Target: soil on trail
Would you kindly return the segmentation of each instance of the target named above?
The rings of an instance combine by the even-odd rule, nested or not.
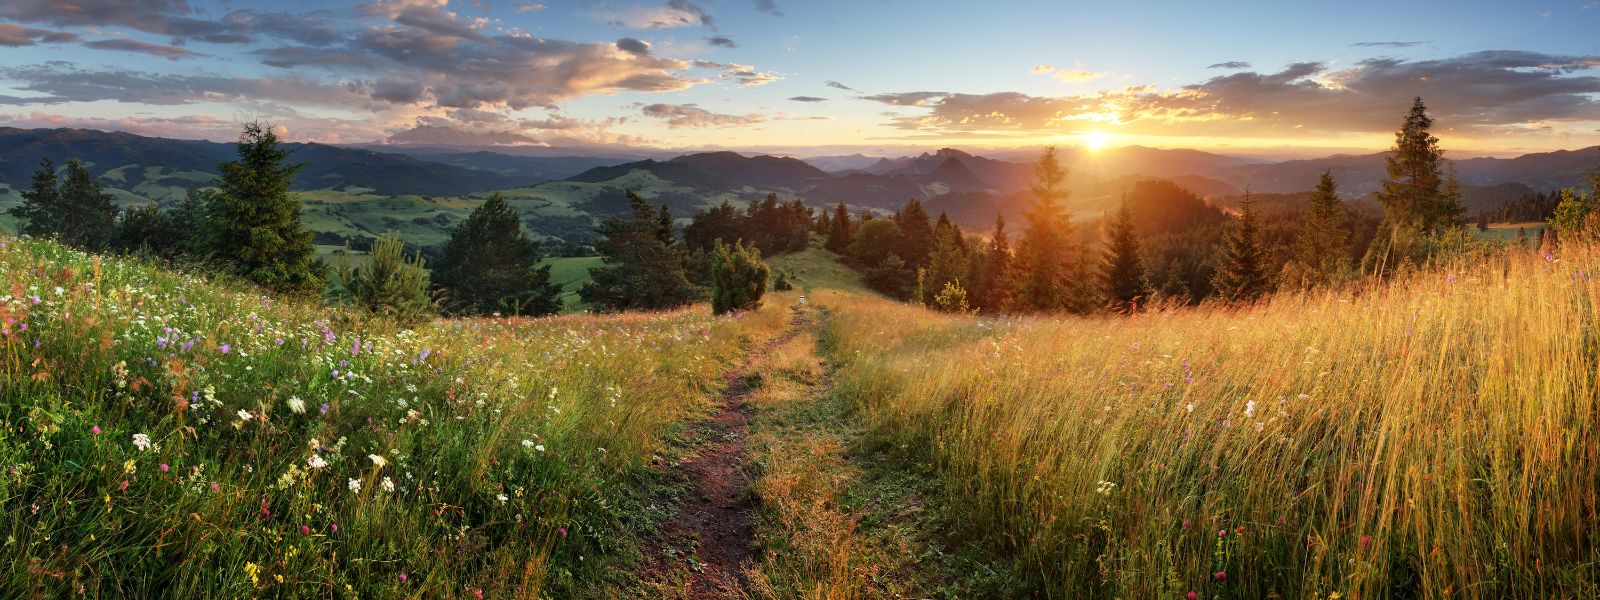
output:
[[[749,376],[753,368],[770,349],[781,345],[796,336],[803,325],[798,310],[790,328],[738,367],[724,374],[726,386],[719,401],[720,409],[711,419],[696,426],[699,440],[692,456],[682,461],[678,467],[691,487],[680,506],[677,516],[666,524],[664,539],[678,548],[692,548],[686,582],[673,586],[681,598],[698,599],[745,598],[748,582],[742,568],[755,557],[754,522],[757,506],[750,492],[751,479],[745,468],[749,422],[755,410],[744,402],[751,391]],[[659,555],[650,571],[659,576],[671,566],[661,564]]]

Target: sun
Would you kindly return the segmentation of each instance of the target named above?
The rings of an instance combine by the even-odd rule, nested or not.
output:
[[[1110,135],[1104,132],[1098,131],[1092,131],[1080,135],[1081,141],[1085,148],[1093,152],[1098,152],[1106,148],[1110,140]]]

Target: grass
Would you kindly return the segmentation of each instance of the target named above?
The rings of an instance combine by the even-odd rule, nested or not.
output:
[[[51,244],[0,237],[0,515],[1,596],[378,597],[566,597],[588,594],[637,552],[641,487],[649,462],[687,418],[706,410],[722,369],[784,323],[751,315],[713,319],[703,307],[658,314],[534,319],[438,321],[413,330],[354,320],[316,305],[274,299],[232,284],[167,272],[133,260],[101,259]]]
[[[1250,309],[1204,308],[1120,318],[998,319],[944,314],[858,295],[818,293],[815,300],[835,313],[824,334],[836,392],[860,418],[867,441],[902,451],[906,462],[931,465],[948,503],[964,513],[949,534],[1006,557],[1026,573],[1027,595],[1050,597],[1228,598],[1509,597],[1593,597],[1600,593],[1600,467],[1597,389],[1600,287],[1592,278],[1600,259],[1591,249],[1571,248],[1552,261],[1528,252],[1464,260],[1379,287],[1348,292],[1281,295]]]
[[[565,312],[580,312],[588,307],[578,295],[578,290],[586,283],[590,281],[589,270],[602,265],[602,257],[594,256],[592,257],[554,257],[546,258],[539,262],[538,266],[550,265],[551,269],[550,282],[561,287],[561,298]]]
[[[838,256],[813,244],[803,251],[776,255],[764,259],[773,270],[772,279],[776,278],[778,270],[786,271],[790,276],[795,287],[803,291],[820,290],[832,290],[863,294],[875,294],[866,287],[861,273],[841,263]]]

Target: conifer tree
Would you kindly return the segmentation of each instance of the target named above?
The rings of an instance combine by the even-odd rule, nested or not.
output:
[[[550,283],[550,266],[536,266],[541,258],[538,243],[530,239],[522,229],[521,212],[511,206],[498,194],[493,194],[455,227],[432,274],[432,285],[442,291],[446,307],[453,312],[468,314],[544,315],[559,312],[562,307],[559,286]]]
[[[1057,161],[1057,149],[1048,146],[1035,166],[1036,182],[1029,187],[1033,197],[1025,214],[1027,225],[1019,241],[1014,264],[1019,272],[1013,303],[1018,310],[1050,312],[1075,309],[1079,299],[1074,297],[1076,269],[1073,260],[1079,254],[1070,237],[1071,223],[1063,204],[1068,194],[1065,181],[1067,174]]]
[[[1349,243],[1349,231],[1345,228],[1346,212],[1338,196],[1337,185],[1330,171],[1325,171],[1320,177],[1319,182],[1312,194],[1293,248],[1293,270],[1298,276],[1299,284],[1310,287],[1323,286],[1335,282],[1348,265]]]
[[[367,263],[363,266],[351,268],[347,259],[341,261],[337,270],[338,296],[352,302],[368,312],[386,317],[408,326],[425,322],[437,314],[437,305],[429,288],[429,276],[420,252],[410,258],[406,256],[403,242],[397,234],[389,231],[374,241]]]
[[[925,304],[932,304],[934,300],[933,296],[945,288],[947,283],[955,282],[959,286],[961,277],[967,272],[968,260],[961,243],[959,230],[946,222],[946,227],[936,229],[937,238],[930,254],[928,267],[924,270],[925,284],[922,291],[923,295],[918,300]]]
[[[761,259],[760,251],[752,245],[747,247],[741,241],[730,246],[719,240],[715,243],[711,257],[712,287],[712,304],[713,314],[722,314],[759,307],[767,286],[770,269]]]
[[[33,174],[31,188],[22,192],[22,203],[9,211],[18,221],[18,233],[36,237],[47,237],[55,235],[64,228],[64,207],[61,199],[55,164],[47,157],[40,160],[40,165]]]
[[[844,203],[840,202],[836,207],[833,214],[824,247],[829,250],[838,253],[844,252],[851,240],[854,230],[850,215]]]
[[[981,258],[979,277],[975,278],[976,305],[979,309],[989,311],[1000,311],[1006,307],[1010,299],[1012,282],[1011,251],[1005,230],[1005,221],[1002,215],[997,215],[994,230]]]
[[[603,237],[596,245],[604,264],[590,271],[591,281],[580,289],[580,296],[597,309],[612,311],[665,309],[681,306],[703,297],[703,290],[694,286],[688,279],[682,251],[664,238],[659,214],[642,198],[630,190],[627,195],[632,213],[631,218],[609,218],[596,231]]]
[[[293,178],[303,165],[286,163],[291,151],[283,149],[269,126],[258,122],[247,123],[237,145],[239,159],[219,165],[221,173],[207,211],[211,226],[208,252],[234,273],[269,290],[292,295],[307,296],[323,293],[327,282],[327,267],[316,256],[311,233],[302,225],[300,201],[288,192]]]
[[[1101,271],[1102,291],[1109,306],[1114,312],[1136,312],[1141,303],[1148,298],[1151,292],[1145,268],[1140,255],[1139,241],[1135,231],[1128,203],[1125,198],[1116,218],[1109,228],[1106,246],[1102,253],[1103,261]]]
[[[896,253],[912,267],[926,266],[934,240],[933,228],[928,214],[919,200],[912,198],[895,216],[895,222],[899,225],[901,236],[901,247]]]
[[[1464,214],[1459,193],[1447,197],[1441,168],[1442,152],[1438,146],[1439,140],[1429,132],[1434,122],[1428,114],[1421,98],[1417,97],[1400,130],[1396,132],[1395,143],[1386,160],[1387,175],[1377,195],[1386,212],[1377,236],[1363,261],[1364,271],[1383,274],[1404,263],[1425,259],[1426,238],[1438,234],[1452,226],[1460,214]]]
[[[1250,302],[1259,299],[1270,292],[1271,284],[1265,265],[1266,258],[1260,237],[1259,217],[1253,206],[1254,202],[1247,193],[1241,205],[1241,215],[1231,227],[1224,241],[1222,263],[1212,282],[1221,298],[1229,302]]]

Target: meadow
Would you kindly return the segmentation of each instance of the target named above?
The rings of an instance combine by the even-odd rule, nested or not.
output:
[[[653,522],[642,482],[681,423],[704,411],[725,366],[785,326],[781,308],[714,320],[703,307],[653,314],[515,319],[439,320],[410,331],[319,306],[276,299],[236,284],[167,271],[132,259],[104,259],[45,242],[0,236],[0,533],[1,596],[350,597],[563,597],[601,593],[624,565],[640,560],[638,544]]]
[[[1309,294],[1282,293],[1254,307],[1183,309],[1116,318],[995,318],[944,314],[853,294],[820,293],[813,297],[833,314],[822,334],[835,393],[865,428],[861,445],[890,451],[904,465],[929,465],[948,508],[945,535],[1017,564],[1030,596],[1164,598],[1594,597],[1600,593],[1600,514],[1600,429],[1596,429],[1600,284],[1591,278],[1600,264],[1596,251],[1572,245],[1557,256],[1515,251],[1454,259],[1437,269],[1366,287]]]

